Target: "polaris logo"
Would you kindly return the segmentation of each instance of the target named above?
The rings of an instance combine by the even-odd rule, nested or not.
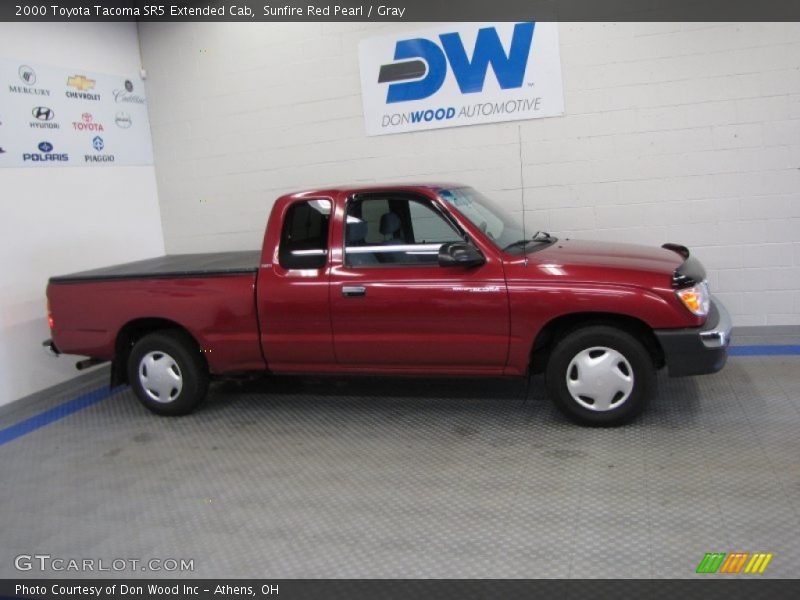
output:
[[[64,153],[57,154],[53,153],[54,145],[47,141],[41,141],[37,147],[40,153],[27,153],[23,154],[23,162],[49,162],[51,161],[64,162],[69,160],[68,154]]]
[[[482,92],[490,65],[502,90],[522,87],[533,39],[535,23],[517,23],[514,28],[509,49],[505,50],[495,27],[487,27],[479,29],[471,59],[458,32],[439,34],[439,43],[428,39],[418,38],[397,41],[393,60],[404,61],[381,65],[377,83],[400,82],[404,83],[389,83],[386,99],[387,104],[427,98],[438,92],[446,79],[448,63],[462,94]]]

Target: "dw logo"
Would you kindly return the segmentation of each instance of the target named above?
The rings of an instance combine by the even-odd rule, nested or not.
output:
[[[443,86],[449,64],[461,93],[468,94],[482,91],[490,64],[501,89],[512,89],[522,87],[533,39],[534,22],[515,24],[508,51],[504,47],[496,27],[485,27],[478,30],[474,50],[470,59],[458,32],[440,34],[438,42],[423,38],[406,39],[397,41],[394,53],[394,63],[380,65],[378,83],[389,83],[386,99],[387,104],[423,99],[432,96]]]

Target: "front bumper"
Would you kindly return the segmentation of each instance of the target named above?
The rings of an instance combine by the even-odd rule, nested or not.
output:
[[[723,368],[727,359],[727,349],[730,342],[732,323],[730,316],[720,301],[712,297],[708,318],[703,326],[696,328],[654,330],[654,332],[662,348],[669,375],[673,377],[714,373]]]

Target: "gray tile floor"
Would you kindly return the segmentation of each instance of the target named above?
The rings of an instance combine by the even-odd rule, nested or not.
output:
[[[674,381],[659,375],[659,394],[640,421],[622,429],[584,429],[567,423],[543,396],[541,379],[534,379],[527,398],[521,381],[483,380],[274,378],[242,386],[220,386],[198,414],[178,419],[157,418],[144,411],[128,390],[0,447],[0,577],[21,576],[12,566],[15,555],[40,553],[69,558],[194,558],[195,577],[691,577],[706,551],[762,551],[776,554],[763,577],[795,577],[800,571],[800,357],[732,358],[722,374]],[[18,410],[0,417],[0,429],[26,416]]]

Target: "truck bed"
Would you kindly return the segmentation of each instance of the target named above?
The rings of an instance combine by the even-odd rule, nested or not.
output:
[[[90,270],[50,278],[50,283],[74,283],[107,280],[133,279],[225,276],[257,272],[260,259],[260,251],[229,252],[169,255]]]

